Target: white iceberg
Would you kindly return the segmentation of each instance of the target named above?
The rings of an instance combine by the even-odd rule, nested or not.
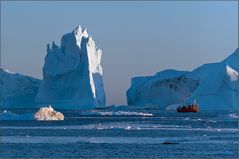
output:
[[[160,72],[153,76],[141,77],[136,77],[132,78],[131,82],[131,86],[126,93],[128,105],[139,105],[143,106],[148,105],[157,105],[164,109],[175,109],[176,105],[183,102],[188,103],[192,103],[196,99],[199,104],[200,110],[204,110],[208,109],[215,110],[223,110],[234,111],[238,109],[238,49],[236,49],[234,53],[227,58],[221,62],[217,63],[206,64],[199,67],[191,72],[174,70],[168,70]]]
[[[35,113],[34,118],[37,120],[51,120],[49,121],[54,120],[64,120],[64,115],[61,113],[56,111],[50,106],[48,107],[44,107],[40,108],[40,110],[39,111]]]
[[[102,51],[96,47],[94,40],[88,34],[86,28],[82,28],[80,25],[70,33],[66,34],[62,37],[60,47],[53,42],[51,48],[48,44],[47,49],[47,54],[45,58],[45,63],[43,69],[43,79],[40,85],[38,93],[35,100],[38,106],[53,104],[55,108],[68,109],[86,109],[105,106],[105,95],[102,74],[102,68],[100,64],[101,61]]]

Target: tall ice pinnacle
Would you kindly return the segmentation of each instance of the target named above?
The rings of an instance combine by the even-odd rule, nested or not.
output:
[[[45,63],[43,69],[43,79],[40,86],[38,93],[35,100],[38,105],[42,105],[51,104],[55,107],[63,109],[85,109],[97,107],[105,106],[105,95],[103,83],[101,62],[102,51],[96,47],[95,43],[91,36],[88,35],[86,28],[82,28],[80,25],[70,33],[63,35],[60,47],[53,42],[51,46],[47,44],[47,53],[45,59]]]

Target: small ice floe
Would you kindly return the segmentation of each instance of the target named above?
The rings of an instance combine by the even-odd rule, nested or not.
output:
[[[48,107],[44,107],[40,108],[38,112],[35,113],[34,118],[37,120],[43,121],[44,120],[52,121],[53,120],[64,120],[64,115],[61,113],[54,110],[51,106],[50,104]]]

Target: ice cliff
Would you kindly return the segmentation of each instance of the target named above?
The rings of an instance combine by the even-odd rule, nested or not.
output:
[[[203,109],[224,110],[234,110],[238,109],[238,49],[236,49],[234,53],[227,58],[221,62],[217,63],[206,64],[199,67],[191,72],[182,71],[174,70],[169,70],[163,71],[158,73],[153,76],[141,77],[135,77],[131,79],[131,86],[126,93],[128,105],[139,105],[143,106],[148,105],[159,105],[163,110],[167,107],[175,104],[186,103],[193,103],[195,98],[199,104],[199,107],[202,111]]]
[[[40,80],[27,76],[16,73],[13,73],[5,69],[0,69],[0,107],[3,108],[9,108],[7,107],[16,108],[22,108],[33,107],[34,105],[34,100],[38,90],[38,88],[40,84]]]
[[[86,28],[82,28],[80,25],[70,33],[64,35],[61,39],[61,44],[62,45],[58,46],[53,42],[51,46],[47,45],[47,53],[45,57],[45,63],[43,69],[43,79],[40,85],[38,93],[35,100],[38,106],[47,105],[52,104],[55,108],[74,109],[85,109],[91,108],[105,106],[105,95],[102,74],[102,68],[100,64],[101,61],[102,51],[96,47],[95,43],[91,36],[88,35]]]

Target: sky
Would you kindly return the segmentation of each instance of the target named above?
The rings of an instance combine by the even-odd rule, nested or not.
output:
[[[107,1],[87,2],[73,1],[69,2],[63,1],[59,2],[31,2],[27,1],[15,2],[11,1],[1,2],[1,67],[16,72],[42,79],[42,68],[44,64],[44,58],[46,54],[46,45],[55,41],[59,46],[61,37],[63,34],[71,32],[79,24],[87,28],[88,33],[92,36],[97,46],[103,50],[102,61],[104,83],[107,101],[107,105],[117,104],[118,105],[127,103],[126,96],[126,92],[130,85],[131,78],[137,76],[149,76],[166,69],[173,69],[190,71],[205,63],[219,62],[231,54],[238,46],[238,1],[196,1],[192,2],[184,1],[173,1],[167,2],[163,1],[143,2],[130,1],[132,2],[121,1],[105,2]]]

